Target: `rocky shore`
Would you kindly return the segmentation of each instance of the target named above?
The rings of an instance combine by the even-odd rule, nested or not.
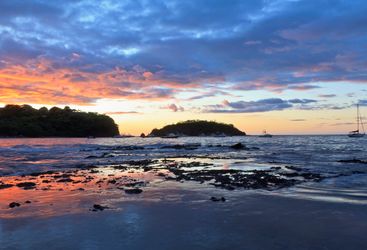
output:
[[[318,173],[305,168],[283,165],[260,170],[256,169],[252,170],[228,169],[214,165],[215,158],[196,157],[198,158],[188,157],[190,158],[178,158],[150,159],[126,161],[122,163],[102,166],[89,166],[78,169],[62,171],[48,171],[19,176],[5,176],[0,179],[0,194],[15,194],[14,196],[8,195],[8,199],[2,199],[2,203],[7,203],[8,209],[17,209],[23,206],[31,206],[34,199],[38,199],[32,191],[57,193],[56,196],[62,196],[62,192],[78,194],[85,197],[85,193],[97,193],[103,196],[106,191],[113,192],[116,196],[131,195],[139,195],[153,183],[159,182],[169,186],[169,183],[176,182],[180,184],[194,182],[204,186],[228,190],[263,190],[272,191],[291,187],[298,184],[312,182],[319,182],[323,180],[358,174],[366,174],[367,171],[351,171],[342,173]],[[94,212],[111,208],[102,204],[98,204],[91,200],[88,210]],[[207,197],[212,201],[225,201],[226,197]],[[23,200],[15,199],[20,190],[23,190],[22,196]]]

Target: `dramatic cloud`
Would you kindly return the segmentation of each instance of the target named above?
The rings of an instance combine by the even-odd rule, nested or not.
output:
[[[58,104],[89,104],[101,99],[143,99],[158,100],[174,98],[179,93],[195,88],[205,90],[209,84],[214,91],[227,87],[227,91],[263,89],[278,92],[289,89],[302,91],[318,89],[318,82],[350,82],[367,83],[367,37],[367,3],[361,0],[347,1],[286,0],[282,1],[202,0],[159,0],[87,1],[55,0],[21,1],[0,1],[0,102],[20,102]],[[217,94],[206,93],[191,98],[195,100],[210,97]],[[281,110],[291,103],[271,104]]]
[[[106,98],[147,99],[156,100],[169,98],[172,97],[175,91],[175,83],[156,80],[149,73],[149,80],[145,75],[149,72],[139,67],[132,67],[131,69],[115,68],[110,71],[96,73],[96,72],[81,71],[77,69],[58,66],[57,63],[44,59],[27,61],[23,66],[19,66],[13,65],[0,70],[0,92],[1,90],[0,102],[26,102],[35,103],[64,104],[71,103],[80,104],[91,103],[99,99]],[[64,60],[59,60],[60,64]]]

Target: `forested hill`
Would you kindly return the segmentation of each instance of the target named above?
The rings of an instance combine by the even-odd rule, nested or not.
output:
[[[7,105],[0,109],[0,136],[19,137],[17,136],[32,137],[85,137],[89,136],[102,137],[111,137],[119,134],[118,126],[115,123],[113,119],[108,116],[90,112],[83,112],[71,109],[67,106],[62,109],[57,107],[53,107],[50,109],[43,107],[39,109],[36,109],[28,105]]]
[[[184,136],[214,136],[218,135],[229,136],[243,136],[247,134],[234,127],[232,124],[217,123],[213,121],[197,120],[189,120],[184,122],[180,122],[176,124],[168,125],[160,129],[153,129],[149,136],[167,136],[171,135]]]

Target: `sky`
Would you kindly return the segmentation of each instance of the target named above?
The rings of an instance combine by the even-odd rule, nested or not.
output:
[[[105,113],[113,117],[123,134],[149,133],[153,128],[189,119],[203,119],[229,123],[250,134],[260,134],[264,128],[273,134],[323,134],[346,133],[355,128],[355,103],[361,103],[361,113],[367,114],[367,2],[356,0],[190,0],[91,0],[85,1],[63,0],[0,0],[0,106],[7,104],[30,104],[35,107],[68,106],[79,110]]]

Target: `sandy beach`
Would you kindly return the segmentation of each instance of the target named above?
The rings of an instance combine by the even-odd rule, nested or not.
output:
[[[168,188],[153,188],[132,198],[107,198],[97,201],[112,208],[103,211],[93,212],[88,210],[96,200],[91,198],[83,200],[78,197],[63,197],[62,192],[57,196],[53,196],[55,204],[51,214],[47,204],[39,205],[30,204],[22,211],[12,210],[11,218],[1,218],[0,223],[0,240],[2,249],[41,249],[46,247],[50,249],[365,249],[367,245],[365,234],[367,230],[367,221],[366,205],[357,205],[306,200],[275,196],[265,192],[234,192],[212,189],[206,189],[193,185],[183,187],[179,185]],[[212,202],[209,198],[213,195],[226,196],[226,202]],[[60,206],[56,203],[64,198],[69,201]],[[32,211],[28,216],[21,216],[25,210]]]

